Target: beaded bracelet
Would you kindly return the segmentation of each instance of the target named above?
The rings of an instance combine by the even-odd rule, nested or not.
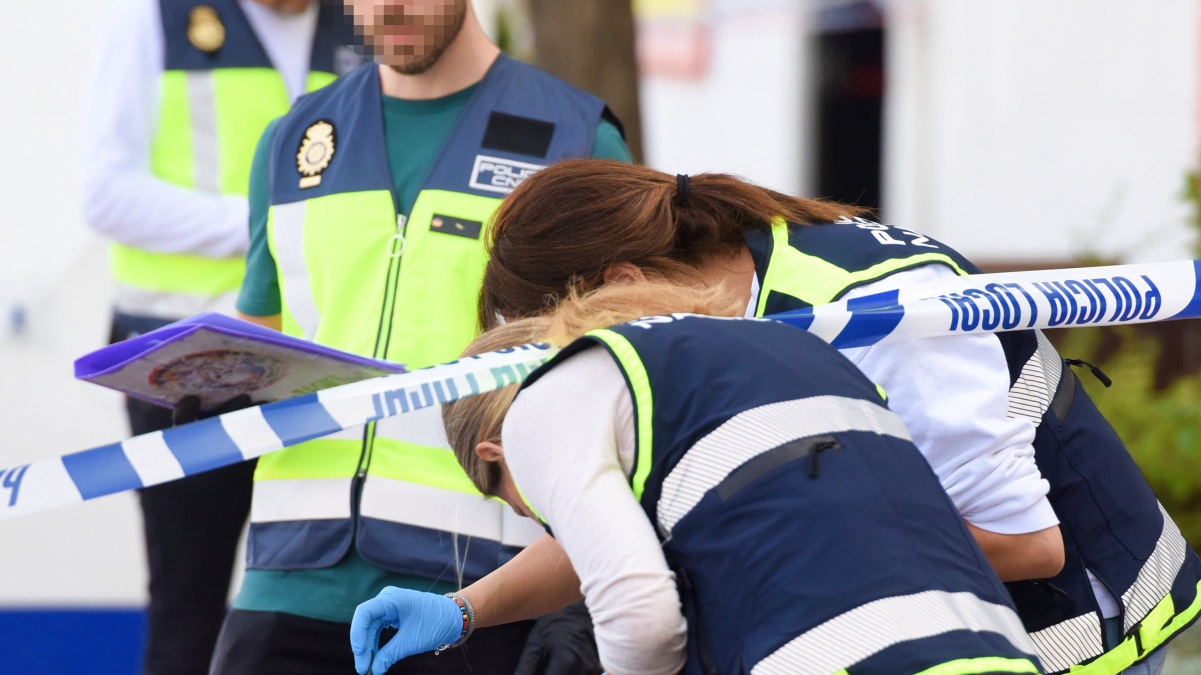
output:
[[[453,600],[458,606],[462,614],[463,621],[463,625],[461,633],[458,639],[452,643],[445,644],[434,651],[435,655],[439,654],[444,651],[451,648],[455,648],[463,644],[470,636],[475,628],[476,619],[473,607],[470,602],[466,597],[459,593],[452,592],[444,595]]]

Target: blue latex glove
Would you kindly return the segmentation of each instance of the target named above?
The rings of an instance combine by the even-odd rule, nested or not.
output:
[[[366,675],[370,667],[372,675],[382,675],[399,660],[408,656],[433,650],[458,640],[463,631],[463,615],[456,601],[442,595],[392,587],[387,587],[374,598],[358,605],[351,623],[350,639],[357,673]],[[397,627],[398,633],[382,647],[378,648],[380,632],[385,627]]]

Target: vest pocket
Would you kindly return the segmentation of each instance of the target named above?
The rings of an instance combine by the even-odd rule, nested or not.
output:
[[[820,453],[842,448],[833,435],[820,435],[791,441],[759,455],[736,469],[717,485],[715,490],[720,499],[724,502],[761,477],[788,463],[808,457],[810,478],[816,478],[820,473]]]

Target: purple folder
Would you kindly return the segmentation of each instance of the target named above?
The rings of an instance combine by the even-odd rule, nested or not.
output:
[[[132,397],[171,408],[187,395],[199,396],[202,408],[212,408],[240,394],[249,394],[255,402],[283,400],[329,387],[405,371],[403,364],[367,358],[323,346],[218,313],[203,313],[84,355],[75,361],[75,377],[124,392]]]

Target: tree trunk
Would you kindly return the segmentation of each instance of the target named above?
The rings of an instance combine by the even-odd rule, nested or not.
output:
[[[530,17],[534,38],[535,64],[544,70],[602,98],[623,123],[627,143],[636,162],[642,159],[640,114],[633,14],[630,0],[529,0]]]

